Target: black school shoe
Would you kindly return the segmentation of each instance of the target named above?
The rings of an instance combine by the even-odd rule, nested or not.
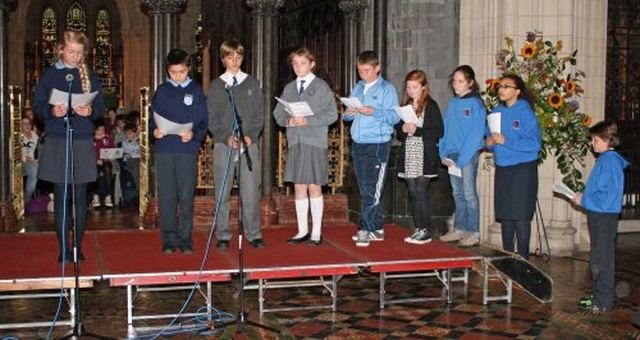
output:
[[[225,250],[229,248],[229,240],[218,240],[216,246],[216,248],[223,250]]]
[[[266,245],[262,238],[257,238],[259,239],[256,239],[249,241],[249,244],[254,248],[262,248],[266,247]]]

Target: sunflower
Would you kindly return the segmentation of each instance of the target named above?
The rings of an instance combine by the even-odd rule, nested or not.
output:
[[[537,49],[535,45],[531,43],[527,43],[522,47],[521,52],[522,56],[526,59],[531,59],[536,55],[537,51]]]
[[[489,86],[490,91],[495,92],[497,92],[498,91],[498,87],[500,83],[499,79],[490,79]]]
[[[565,85],[564,87],[566,92],[569,94],[571,94],[575,92],[577,88],[577,84],[573,81],[568,81]]]
[[[589,115],[585,114],[582,119],[582,122],[585,127],[587,127],[591,126],[592,121],[592,117]]]
[[[548,98],[548,102],[550,106],[554,109],[558,109],[561,108],[564,103],[564,98],[558,93],[552,93]]]

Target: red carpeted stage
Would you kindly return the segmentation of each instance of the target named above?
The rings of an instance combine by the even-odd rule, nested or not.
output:
[[[298,306],[289,309],[327,308],[337,309],[337,282],[344,276],[366,271],[380,275],[380,308],[385,306],[385,283],[389,278],[413,276],[433,276],[443,283],[444,296],[432,297],[417,297],[411,301],[438,298],[451,302],[452,269],[464,269],[466,286],[467,271],[480,256],[459,248],[437,241],[424,245],[407,244],[403,240],[411,231],[396,225],[385,225],[385,241],[373,242],[366,248],[356,247],[351,237],[357,231],[354,225],[324,227],[323,232],[323,244],[313,247],[305,244],[289,245],[285,242],[296,231],[288,228],[275,228],[262,230],[267,248],[256,249],[244,244],[244,275],[251,283],[244,288],[259,290],[260,314],[281,309],[266,309],[264,292],[268,289],[285,289],[290,287],[323,286],[331,293],[332,305]],[[231,243],[231,249],[222,251],[215,248],[215,240],[208,244],[208,232],[194,231],[194,254],[188,256],[180,254],[164,255],[161,250],[159,230],[139,231],[100,231],[87,233],[83,249],[87,260],[79,264],[81,288],[90,288],[94,280],[109,280],[110,286],[127,288],[128,326],[133,329],[135,320],[173,317],[173,314],[134,315],[135,290],[158,288],[175,289],[198,282],[207,286],[207,290],[204,294],[210,312],[212,305],[211,286],[213,282],[231,281],[239,271],[237,237]],[[5,293],[18,291],[31,292],[33,297],[40,297],[34,292],[64,288],[67,293],[73,285],[73,264],[64,266],[66,280],[61,282],[61,267],[56,261],[58,255],[55,234],[51,233],[0,235],[0,256],[6,264],[0,268],[0,298],[15,298],[16,295]],[[35,326],[32,324],[18,325],[0,325],[1,328]]]

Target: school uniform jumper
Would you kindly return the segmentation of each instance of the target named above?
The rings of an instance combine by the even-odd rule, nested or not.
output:
[[[517,252],[526,259],[529,255],[529,247],[531,231],[531,222],[537,201],[538,181],[538,166],[537,162],[541,146],[541,135],[538,120],[529,103],[524,99],[519,99],[510,107],[500,103],[492,112],[501,112],[501,132],[505,137],[504,145],[497,144],[490,148],[494,151],[496,169],[494,185],[496,218],[501,221],[503,248],[508,251],[514,251],[514,236],[517,240],[518,246]]]
[[[615,271],[615,240],[617,232],[619,215],[622,209],[622,197],[624,189],[624,169],[631,164],[614,150],[607,150],[599,156],[588,178],[582,197],[581,203],[586,211],[591,243],[590,256],[590,266],[592,278],[593,304],[601,310],[611,310],[615,303],[615,287],[614,283]]]
[[[75,225],[78,233],[77,237],[79,251],[81,249],[86,219],[87,197],[87,183],[95,182],[97,175],[97,168],[95,164],[95,153],[93,143],[94,124],[98,119],[102,119],[105,108],[100,81],[92,70],[88,70],[88,74],[92,92],[99,92],[91,105],[91,114],[87,117],[76,115],[72,112],[68,120],[64,117],[58,118],[52,114],[53,105],[49,104],[49,98],[53,89],[69,92],[68,74],[72,76],[71,87],[71,93],[84,93],[78,67],[68,68],[59,60],[54,66],[46,69],[36,87],[33,103],[33,112],[44,124],[44,135],[39,156],[38,179],[54,183],[54,218],[56,225],[56,231],[61,248],[63,248],[63,218],[68,222],[71,214],[64,214],[65,192],[70,193],[66,188],[65,184],[74,184],[76,215]],[[65,156],[72,143],[73,155]],[[73,174],[71,170],[71,160],[73,160]],[[64,245],[65,250],[70,250],[68,246]],[[72,139],[67,139],[68,133]],[[74,128],[72,135],[70,128]],[[64,226],[65,232],[68,227]]]
[[[286,128],[287,142],[287,156],[284,181],[300,184],[310,184],[325,185],[328,181],[328,126],[337,121],[337,107],[333,93],[327,83],[318,77],[314,77],[312,81],[305,86],[304,93],[300,94],[295,80],[285,86],[280,98],[288,102],[305,101],[310,107],[314,114],[307,117],[307,126],[287,127],[287,121],[290,116],[285,110],[284,106],[279,103],[274,110],[273,115],[278,125]]]
[[[472,92],[462,97],[454,97],[448,104],[444,117],[444,134],[439,143],[439,153],[441,158],[448,158],[454,161],[456,166],[462,170],[462,177],[449,176],[451,183],[455,205],[455,211],[454,215],[456,230],[471,234],[479,234],[479,202],[476,182],[479,157],[479,151],[484,145],[484,136],[486,121],[486,112],[478,92]]]
[[[243,230],[248,241],[261,239],[260,198],[261,172],[261,164],[259,144],[264,123],[262,90],[257,78],[242,72],[236,75],[237,85],[233,86],[233,81],[231,73],[225,73],[211,82],[207,98],[207,104],[209,112],[209,131],[213,134],[214,146],[214,177],[216,202],[219,202],[216,230],[216,238],[220,241],[230,241],[232,234],[229,220],[230,202],[230,195],[234,179],[237,175],[240,190]],[[237,127],[241,127],[243,135],[251,138],[252,142],[247,151],[252,162],[250,170],[245,154],[240,160],[237,150],[233,150],[227,143],[227,137],[237,134]],[[231,98],[235,103],[240,121],[235,122]]]
[[[204,94],[200,85],[189,79],[181,84],[169,80],[158,86],[152,100],[151,107],[152,111],[172,122],[180,124],[192,123],[193,138],[188,142],[184,143],[179,135],[166,135],[159,139],[155,139],[156,167],[156,178],[158,194],[158,208],[160,216],[160,224],[163,249],[170,249],[175,247],[184,248],[193,248],[192,236],[193,222],[193,204],[197,179],[197,157],[202,142],[206,137],[208,122],[207,108]],[[150,136],[156,128],[155,120],[150,119]]]

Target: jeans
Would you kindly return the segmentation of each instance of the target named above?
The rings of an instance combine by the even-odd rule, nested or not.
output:
[[[362,144],[353,142],[351,151],[353,160],[354,173],[356,178],[360,195],[361,215],[358,229],[370,231],[381,230],[383,225],[382,212],[380,205],[380,200],[384,187],[390,149],[390,142],[377,144]]]
[[[472,158],[469,163],[462,168],[462,177],[450,175],[450,180],[452,188],[455,205],[455,211],[454,216],[456,229],[463,232],[472,233],[479,233],[479,202],[476,183],[479,158],[477,152]]]
[[[23,173],[26,177],[26,182],[24,194],[25,204],[30,201],[34,194],[36,189],[37,181],[37,163],[33,162],[23,161],[22,163],[23,169]]]

